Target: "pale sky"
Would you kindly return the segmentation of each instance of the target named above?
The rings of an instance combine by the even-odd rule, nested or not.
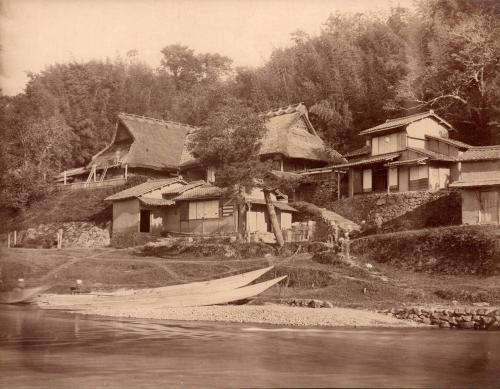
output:
[[[0,0],[2,7],[0,17],[0,41],[2,48],[0,63],[0,86],[4,94],[11,95],[22,92],[27,80],[26,71],[39,72],[50,64],[84,60],[113,58],[132,49],[138,50],[140,58],[155,67],[159,65],[161,56],[160,51],[166,45],[178,43],[188,46],[198,52],[217,52],[232,58],[236,66],[258,66],[265,62],[274,48],[290,45],[290,33],[300,29],[311,35],[317,34],[329,15],[337,11],[350,13],[363,12],[384,12],[397,5],[411,7],[414,0],[174,0]]]

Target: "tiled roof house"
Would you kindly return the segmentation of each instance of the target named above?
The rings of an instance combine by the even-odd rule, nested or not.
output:
[[[334,170],[348,172],[348,190],[349,196],[366,193],[377,192],[402,192],[414,190],[435,190],[447,188],[450,183],[458,179],[458,159],[473,146],[451,139],[450,135],[454,130],[451,125],[432,111],[391,119],[383,123],[360,132],[361,136],[365,137],[366,144],[361,148],[346,154],[348,162],[335,165]]]

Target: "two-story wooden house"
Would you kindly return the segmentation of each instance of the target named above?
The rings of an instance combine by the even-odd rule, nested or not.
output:
[[[348,193],[350,197],[358,194],[376,192],[400,192],[416,190],[437,190],[447,188],[450,183],[458,179],[459,173],[458,157],[471,146],[450,138],[450,132],[454,131],[451,125],[432,111],[399,118],[391,119],[379,125],[362,131],[360,135],[366,137],[365,146],[344,156],[349,162],[333,166],[335,170],[348,171]]]

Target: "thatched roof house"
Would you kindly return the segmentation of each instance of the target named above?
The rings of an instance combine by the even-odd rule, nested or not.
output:
[[[57,181],[66,183],[80,181],[81,183],[102,182],[111,179],[126,179],[127,175],[134,174],[146,175],[151,178],[165,178],[181,174],[189,181],[202,179],[211,181],[210,175],[207,171],[207,167],[201,165],[188,149],[188,136],[199,128],[190,125],[124,113],[120,113],[114,135],[109,145],[92,157],[91,161],[85,167],[69,170],[60,174]],[[333,161],[322,140],[318,135],[309,120],[306,107],[301,103],[271,111],[265,114],[267,131],[263,138],[260,155],[264,159],[272,159],[274,169],[281,171],[294,171],[320,167],[332,162],[340,162],[341,156],[337,152],[339,161]]]
[[[188,133],[195,128],[190,125],[150,118],[142,116],[120,113],[118,117],[118,125],[110,145],[95,155],[87,166],[88,168],[94,165],[101,166],[117,161],[122,165],[126,164],[130,167],[137,167],[164,171],[168,170],[176,172],[181,162],[181,158]]]

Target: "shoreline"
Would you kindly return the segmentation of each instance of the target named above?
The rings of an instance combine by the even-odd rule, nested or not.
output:
[[[192,307],[158,308],[126,307],[88,307],[82,310],[74,311],[70,309],[65,311],[89,315],[103,316],[114,318],[126,318],[202,322],[219,322],[234,323],[280,325],[295,327],[332,327],[355,328],[361,327],[384,328],[408,328],[431,327],[408,320],[403,320],[373,311],[339,307],[327,308],[292,307],[275,304],[267,304],[263,305],[220,305]]]

